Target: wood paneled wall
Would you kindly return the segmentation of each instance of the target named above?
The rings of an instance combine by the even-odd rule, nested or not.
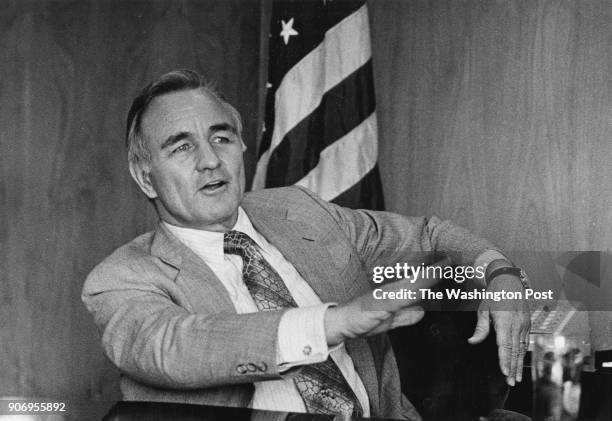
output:
[[[612,2],[608,0],[458,0],[369,1],[373,45],[374,65],[381,146],[380,164],[388,209],[407,214],[435,214],[455,221],[494,241],[529,270],[537,287],[561,289],[551,258],[565,250],[612,250],[612,139],[611,78]],[[592,308],[612,310],[612,283],[609,269],[601,287],[582,285]],[[591,314],[593,331],[599,347],[612,347],[612,316]]]
[[[254,130],[256,124],[260,5],[257,1],[127,1],[123,0],[103,1],[64,0],[17,1],[0,0],[0,397],[9,395],[83,399],[111,399],[117,396],[117,373],[104,360],[92,320],[80,303],[80,290],[88,271],[115,248],[154,226],[154,212],[129,178],[123,138],[126,112],[136,91],[161,73],[177,68],[194,68],[213,78],[243,114],[250,157],[255,153]],[[254,160],[249,157],[247,171],[251,174]]]
[[[85,275],[112,250],[153,226],[155,214],[128,177],[123,142],[125,113],[136,90],[159,74],[178,67],[191,67],[211,76],[243,114],[245,127],[247,178],[252,176],[255,161],[260,5],[258,1],[151,0],[0,1],[0,394],[82,399],[112,399],[117,397],[117,374],[102,357],[97,331],[78,299]],[[388,209],[407,214],[439,214],[485,235],[516,256],[526,250],[611,249],[612,230],[612,134],[610,126],[610,0],[536,0],[434,0],[388,1],[370,1],[381,148],[380,162]],[[525,263],[539,285],[547,285],[550,270],[527,258]],[[603,342],[612,337],[610,316],[604,314],[596,326]],[[598,299],[612,301],[606,294]]]

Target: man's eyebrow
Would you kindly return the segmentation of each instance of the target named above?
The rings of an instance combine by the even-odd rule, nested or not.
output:
[[[162,150],[166,148],[179,142],[180,141],[190,137],[190,133],[186,132],[183,131],[169,136],[161,145]]]
[[[218,124],[214,124],[209,127],[209,133],[214,133],[220,131],[228,131],[234,134],[238,134],[235,126],[228,123],[220,123]]]

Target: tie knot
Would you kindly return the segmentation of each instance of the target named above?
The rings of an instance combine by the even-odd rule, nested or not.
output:
[[[253,239],[246,234],[239,231],[232,230],[224,233],[224,252],[230,254],[235,254],[244,257],[250,251],[256,250],[256,244]]]

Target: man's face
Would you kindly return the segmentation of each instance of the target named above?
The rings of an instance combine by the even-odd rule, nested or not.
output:
[[[243,153],[246,148],[239,135],[236,123],[227,107],[211,95],[201,90],[190,90],[170,93],[154,99],[142,117],[141,130],[150,152],[151,163],[129,164],[132,175],[148,197],[154,199],[161,219],[171,224],[184,227],[222,232],[232,228],[237,218],[237,210],[243,196],[245,180],[243,160]]]

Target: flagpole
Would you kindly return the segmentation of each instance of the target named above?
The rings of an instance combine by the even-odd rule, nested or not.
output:
[[[260,0],[260,26],[258,80],[258,100],[257,115],[256,138],[256,150],[254,155],[258,161],[259,155],[258,151],[260,146],[263,133],[262,129],[265,119],[266,93],[266,85],[268,77],[268,55],[270,23],[272,12],[272,0]],[[247,186],[247,190],[252,190],[253,178],[250,186]],[[258,165],[256,161],[254,168]]]

